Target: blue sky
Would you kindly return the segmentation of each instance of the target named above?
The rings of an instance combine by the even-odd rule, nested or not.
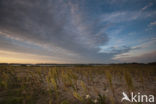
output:
[[[144,62],[144,63],[156,61],[156,0],[32,0],[1,0],[0,5],[0,62],[15,63],[113,63],[136,62]]]

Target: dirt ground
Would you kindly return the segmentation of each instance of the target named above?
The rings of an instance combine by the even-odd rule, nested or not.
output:
[[[20,66],[2,65],[0,68],[0,104],[132,104],[132,102],[125,101],[121,102],[122,97],[123,97],[122,93],[125,92],[129,97],[131,92],[136,94],[140,93],[142,95],[152,95],[156,96],[156,65],[132,64],[124,64],[122,65],[108,65],[86,66],[60,66],[62,67],[54,66]],[[150,104],[143,102],[138,102],[134,104]]]

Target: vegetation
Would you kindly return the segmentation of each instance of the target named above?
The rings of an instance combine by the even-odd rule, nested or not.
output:
[[[155,64],[145,65],[147,64],[127,64],[119,65],[98,65],[94,66],[90,65],[84,65],[52,66],[28,66],[24,65],[20,66],[6,65],[0,65],[0,104],[116,104],[121,103],[120,101],[122,96],[122,92],[139,91],[139,92],[144,91],[144,93],[156,94],[156,88],[153,86],[156,86],[156,68]]]

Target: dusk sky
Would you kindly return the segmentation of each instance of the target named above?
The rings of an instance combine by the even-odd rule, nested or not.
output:
[[[156,0],[0,0],[0,63],[113,63],[136,62],[144,62],[144,63],[156,61]]]

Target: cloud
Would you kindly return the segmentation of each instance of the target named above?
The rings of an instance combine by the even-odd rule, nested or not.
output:
[[[116,59],[121,61],[119,62],[137,62],[144,63],[151,62],[155,62],[156,60],[156,51],[152,51],[154,52],[145,53],[145,54],[133,57],[128,57],[128,56],[125,58],[118,58]],[[123,56],[124,56],[124,55],[123,54]]]
[[[103,47],[105,46],[101,47],[101,51],[100,49],[99,53],[110,53],[115,54],[129,52],[127,51],[131,50],[131,48],[126,46],[114,47],[116,46],[108,47]]]
[[[5,36],[1,36],[0,34],[0,50],[4,51],[8,52],[7,51],[12,53],[13,52],[19,54],[19,53],[22,54],[26,54],[30,56],[33,55],[47,57],[51,57],[49,58],[56,61],[60,61],[61,63],[62,58],[64,58],[68,59],[68,57],[73,57],[73,55],[73,54],[64,53],[61,49],[59,53],[59,49],[52,50],[47,47],[40,46],[33,44],[25,42],[19,40],[15,40],[7,37]],[[27,59],[26,55],[23,55],[23,59],[24,58],[26,57]],[[1,57],[3,57],[2,53],[0,56]],[[32,57],[28,57],[31,58],[34,60],[34,58]],[[8,56],[8,57],[12,55],[11,54],[9,55]],[[75,57],[77,55],[75,54],[74,54]]]
[[[103,22],[118,23],[125,22],[133,21],[139,19],[144,19],[150,17],[155,17],[156,15],[156,11],[152,10],[148,11],[145,11],[153,5],[153,3],[150,3],[148,4],[139,10],[134,10],[132,11],[128,10],[126,11],[122,10],[118,10],[111,12],[103,14],[100,19],[101,19],[102,23]]]
[[[144,6],[141,10],[143,11],[147,9],[153,5],[153,3],[149,3],[148,5]]]
[[[29,0],[23,0],[21,1],[17,0],[11,1],[13,0],[0,0],[0,28],[1,36],[5,37],[11,39],[15,41],[14,43],[7,41],[9,40],[4,40],[1,48],[14,51],[37,54],[45,54],[49,56],[55,56],[60,58],[67,59],[79,60],[81,59],[85,61],[90,59],[94,60],[94,58],[98,59],[101,55],[98,54],[98,46],[106,44],[108,40],[107,34],[103,31],[105,27],[101,27],[98,21],[90,21],[86,14],[78,4],[71,1],[66,2],[62,0],[52,0],[54,1],[48,0],[47,1],[41,0],[37,0],[33,1]],[[28,44],[29,42],[29,48],[27,45],[23,46],[18,45],[18,41],[19,43]],[[38,49],[33,49],[34,47],[38,47]],[[95,28],[99,26],[101,28]],[[14,46],[16,48],[10,48]],[[3,38],[1,37],[1,41]]]
[[[140,44],[130,48],[128,51],[118,54],[114,55],[115,56],[111,59],[117,60],[121,62],[152,62],[156,60],[156,49],[155,51],[156,47],[155,45],[156,43],[156,39],[154,38],[150,38],[152,39],[149,39],[140,43]]]
[[[156,21],[154,21],[150,23],[149,26],[155,26],[156,25]]]
[[[87,9],[84,4],[85,4],[83,0],[77,1],[70,0],[66,1],[62,0],[18,0],[1,0],[0,3],[0,50],[14,52],[23,54],[27,54],[27,56],[35,55],[44,57],[53,62],[53,60],[65,62],[71,62],[75,63],[77,62],[84,63],[82,62],[90,63],[88,62],[95,63],[101,63],[114,61],[111,59],[116,55],[128,52],[132,49],[126,46],[122,47],[111,47],[108,51],[110,50],[110,52],[105,52],[105,50],[101,51],[99,47],[107,45],[110,40],[109,36],[105,31],[111,23],[117,23],[131,21],[142,18],[145,18],[156,15],[154,11],[145,11],[150,5],[143,8],[142,12],[134,11],[119,11],[104,13],[100,18],[94,14],[90,16],[88,12],[92,13]],[[123,30],[113,31],[118,34]],[[37,59],[36,56],[33,58]],[[39,58],[40,61],[42,57]],[[102,22],[109,22],[107,23]]]

